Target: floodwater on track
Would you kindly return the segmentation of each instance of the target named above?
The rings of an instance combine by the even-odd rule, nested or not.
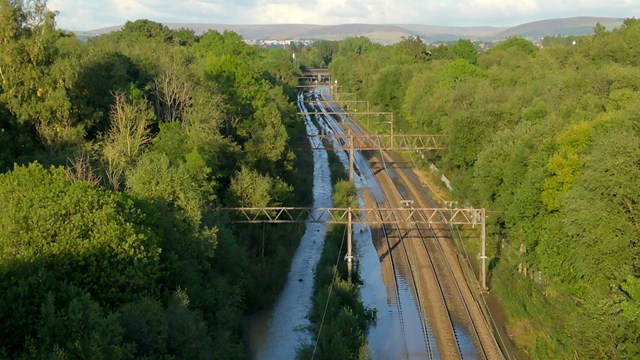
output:
[[[306,223],[306,230],[294,255],[286,284],[273,309],[253,315],[246,323],[246,336],[252,358],[270,360],[295,359],[297,350],[302,344],[311,342],[313,336],[309,329],[310,323],[307,317],[311,308],[311,299],[313,290],[315,269],[322,252],[327,227],[327,223]],[[313,151],[314,171],[313,189],[314,207],[319,208],[332,207],[332,188],[327,153],[323,151]],[[311,122],[307,120],[307,132],[311,135],[318,134],[318,130]]]
[[[427,358],[429,351],[435,358],[439,358],[434,339],[425,339],[423,326],[414,293],[398,270],[393,274],[383,274],[382,264],[372,237],[372,231],[367,224],[354,224],[353,235],[356,260],[355,265],[363,282],[360,291],[364,305],[377,311],[376,321],[371,325],[367,334],[369,357],[373,359],[402,359]],[[326,224],[307,223],[307,228],[293,259],[286,285],[273,308],[250,317],[245,324],[246,338],[253,359],[295,359],[299,345],[314,341],[313,335],[309,330],[310,323],[307,317],[310,310],[315,268],[321,254],[326,232]],[[314,150],[314,180],[313,187],[314,207],[332,207],[332,190],[327,152]],[[354,180],[358,193],[359,206],[364,207],[362,192],[365,188],[377,203],[383,203],[382,191],[365,159],[357,152],[354,161],[358,172]],[[456,330],[463,338],[460,342],[461,350],[466,358],[475,358],[470,351],[464,349],[472,348],[474,343],[464,340],[464,331]],[[308,134],[313,135],[319,132],[315,125],[307,117],[306,122]],[[348,170],[348,157],[344,151],[337,151],[340,161]],[[317,119],[326,134],[331,121]],[[398,292],[393,284],[398,281]]]
[[[376,249],[369,226],[365,224],[354,224],[354,246],[356,253],[356,265],[363,283],[360,289],[361,297],[365,306],[376,309],[377,313],[376,322],[370,326],[367,336],[369,355],[371,359],[424,359],[428,357],[428,350],[425,341],[420,315],[413,291],[400,274],[396,271],[395,275],[399,284],[397,294],[394,285],[385,283],[381,262]],[[363,189],[368,190],[373,199],[381,205],[384,201],[381,188],[367,161],[360,152],[356,152],[354,158],[355,167],[358,171],[354,178],[354,183],[357,190],[359,207],[364,208]],[[348,170],[348,156],[343,150],[336,153],[344,167]],[[431,342],[431,346],[435,348],[435,343]],[[437,356],[437,350],[433,348],[434,352]],[[330,126],[328,121],[324,126]]]
[[[480,359],[479,352],[475,344],[472,339],[472,336],[464,326],[458,326],[454,323],[454,330],[457,338],[461,356],[465,360],[469,359],[473,360]]]

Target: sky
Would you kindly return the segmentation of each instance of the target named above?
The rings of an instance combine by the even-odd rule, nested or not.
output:
[[[419,24],[453,26],[512,26],[539,20],[579,16],[595,16],[627,18],[631,17],[640,18],[640,0],[47,0],[48,9],[58,11],[57,24],[59,28],[70,30],[91,30],[123,24],[127,21],[146,19],[158,22],[168,23],[249,24],[279,24],[288,23],[330,25],[354,23],[385,24]]]

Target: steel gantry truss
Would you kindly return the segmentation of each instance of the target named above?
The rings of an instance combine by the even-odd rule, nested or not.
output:
[[[344,224],[348,226],[347,233],[347,260],[349,279],[351,278],[351,270],[353,258],[352,251],[352,223],[364,223],[382,225],[402,224],[455,225],[465,225],[480,226],[481,234],[481,282],[482,290],[486,290],[486,209],[464,208],[458,209],[436,208],[416,208],[412,207],[390,208],[322,208],[300,207],[236,207],[234,208],[218,208],[217,211],[232,215],[231,223],[249,223],[253,224],[270,223],[276,224],[297,223],[325,223]]]
[[[353,180],[354,169],[353,165],[354,151],[369,150],[386,151],[390,150],[407,151],[418,151],[441,150],[445,149],[444,142],[444,135],[434,134],[394,134],[393,129],[393,113],[389,112],[368,112],[358,112],[362,115],[372,115],[385,116],[390,124],[390,134],[355,134],[348,130],[346,135],[342,134],[330,134],[308,135],[312,150],[323,150],[348,151],[349,155],[349,180]],[[299,112],[298,115],[331,115],[348,116],[352,113],[341,111],[313,111],[311,112]],[[333,139],[338,140],[340,145],[334,146],[331,141]],[[322,140],[329,140],[326,143]]]
[[[408,151],[423,150],[440,150],[445,148],[443,144],[444,135],[421,135],[417,134],[383,135],[364,134],[358,135],[354,134],[349,130],[346,135],[340,134],[330,134],[308,135],[312,150],[321,150],[348,151],[349,163],[349,180],[353,182],[354,176],[354,152],[364,150],[375,150],[379,151],[392,150]],[[339,145],[335,145],[330,141],[323,142],[322,140],[331,140],[333,139],[338,140]]]
[[[400,224],[410,224],[483,225],[484,209],[466,208],[457,209],[439,208],[417,208],[411,207],[389,208],[378,207],[374,208],[322,208],[300,207],[230,207],[228,208],[218,208],[217,211],[228,212],[235,215],[233,223],[298,223],[302,222],[347,224],[349,213],[355,214],[351,221],[355,223],[363,223],[389,225]]]
[[[464,208],[460,209],[444,208],[417,208],[407,206],[399,208],[321,208],[299,207],[253,207],[218,208],[217,212],[231,214],[230,222],[258,224],[263,223],[281,224],[286,223],[330,223],[347,225],[347,262],[349,282],[351,277],[353,259],[352,250],[352,223],[363,223],[384,225],[399,224],[427,224],[464,225],[481,226],[481,282],[482,290],[487,290],[486,281],[486,214],[485,209]],[[342,101],[353,104],[366,104],[368,110],[356,112],[360,115],[372,115],[385,116],[390,124],[390,135],[354,134],[349,129],[347,134],[331,134],[309,135],[311,150],[320,150],[349,151],[349,180],[354,181],[354,151],[359,150],[399,150],[403,151],[426,150],[440,150],[445,148],[443,144],[444,135],[400,134],[393,135],[393,112],[369,112],[369,102],[360,100]],[[330,82],[331,78],[327,71],[315,69],[303,74],[299,79],[303,87],[327,86],[318,83]],[[353,113],[342,111],[313,111],[311,112],[299,112],[298,115],[330,115],[349,116]],[[336,91],[338,86],[336,79],[335,84]]]
[[[398,134],[394,135],[380,134],[365,134],[357,135],[349,132],[347,135],[337,134],[331,134],[309,135],[312,150],[321,150],[325,149],[338,150],[350,150],[352,144],[354,150],[399,150],[403,151],[426,150],[444,150],[444,135],[432,134]],[[343,145],[337,147],[324,144],[321,141],[335,139]]]
[[[327,69],[311,69],[308,71],[303,72],[298,78],[298,83],[297,88],[303,88],[325,86],[331,83],[331,75]]]

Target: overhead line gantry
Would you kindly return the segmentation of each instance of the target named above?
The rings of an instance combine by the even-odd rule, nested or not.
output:
[[[481,234],[481,256],[483,260],[483,265],[481,271],[481,285],[483,290],[487,290],[486,283],[485,251],[486,239],[486,209],[464,208],[457,209],[439,208],[416,208],[408,206],[397,208],[324,208],[300,207],[249,207],[245,208],[233,207],[215,209],[219,212],[230,213],[236,216],[230,222],[251,224],[272,223],[279,224],[294,223],[324,223],[343,224],[347,225],[347,260],[352,259],[352,223],[362,223],[384,225],[396,224],[465,225],[480,226]]]
[[[411,207],[396,208],[326,208],[292,207],[228,208],[217,208],[219,212],[235,214],[238,218],[229,220],[235,223],[297,223],[318,222],[348,225],[347,256],[349,279],[351,279],[352,251],[352,223],[387,224],[418,224],[479,225],[481,229],[481,282],[482,290],[486,290],[486,213],[485,209],[466,208],[462,209],[438,208],[415,208]],[[331,134],[309,135],[311,150],[349,151],[349,180],[354,181],[354,151],[375,150],[381,151],[392,150],[408,151],[423,150],[441,150],[445,148],[443,144],[444,135],[403,134],[393,135],[393,112],[369,112],[369,101],[349,100],[342,103],[367,103],[367,111],[356,112],[360,115],[381,115],[387,117],[391,126],[390,135],[370,134],[353,134],[351,130],[345,134]],[[311,71],[298,78],[306,83],[297,87],[318,87],[327,85],[320,83],[332,81],[329,73],[324,71]],[[311,112],[298,112],[299,115],[330,115],[349,116],[353,114],[347,111],[313,111]],[[337,140],[339,145],[333,145],[333,140]]]

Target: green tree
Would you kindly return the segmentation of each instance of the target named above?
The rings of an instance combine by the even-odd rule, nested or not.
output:
[[[123,36],[132,35],[136,37],[157,39],[158,40],[167,43],[173,42],[174,38],[174,32],[172,31],[166,26],[156,22],[145,19],[133,21],[127,21],[121,31]]]
[[[0,313],[4,325],[0,330],[3,341],[0,345],[13,356],[23,353],[41,354],[59,349],[61,353],[78,354],[99,358],[108,354],[118,357],[128,353],[128,347],[121,345],[122,332],[111,312],[142,294],[154,296],[158,293],[158,282],[161,276],[159,239],[143,223],[144,216],[125,195],[97,189],[87,182],[70,183],[65,172],[62,168],[46,169],[35,163],[27,167],[16,167],[12,172],[0,175],[0,196],[3,206],[0,211],[0,285],[5,291],[0,301]],[[35,343],[28,339],[39,339]]]
[[[629,275],[626,279],[623,280],[620,286],[625,295],[625,299],[621,306],[622,311],[621,316],[622,324],[620,352],[626,354],[630,357],[635,357],[640,355],[640,349],[638,345],[640,340],[640,330],[637,325],[637,320],[640,315],[640,280],[638,277]]]
[[[539,50],[538,49],[535,44],[521,37],[511,37],[499,43],[494,46],[494,48],[490,51],[502,51],[512,49],[525,55],[531,56],[537,54]]]
[[[466,40],[460,39],[453,48],[453,52],[454,52],[457,58],[468,60],[467,61],[472,64],[477,64],[478,58],[478,52],[474,44],[470,40]]]
[[[64,170],[60,168],[46,170],[36,163],[26,167],[16,167],[11,173],[0,175],[0,193],[4,206],[0,212],[0,220],[3,229],[0,236],[0,259],[8,265],[11,261],[32,262],[36,267],[31,270],[37,272],[39,265],[51,269],[59,267],[58,279],[88,290],[94,299],[101,299],[101,304],[115,304],[125,302],[131,295],[131,291],[151,292],[155,289],[153,281],[158,275],[157,261],[159,252],[156,238],[145,229],[135,225],[142,215],[134,207],[126,197],[93,188],[90,183],[82,182],[70,183]],[[38,208],[30,209],[33,203],[38,203]],[[15,238],[11,234],[22,234]]]
[[[151,152],[144,155],[140,160],[138,165],[128,173],[127,182],[127,188],[129,192],[142,198],[151,199],[165,206],[175,207],[193,226],[199,226],[208,202],[215,198],[212,184],[208,183],[209,170],[200,159],[194,159],[195,164],[188,164],[183,157],[177,164],[171,164],[167,154]]]
[[[272,198],[270,194],[270,191],[272,187],[271,179],[248,168],[242,168],[232,180],[229,190],[231,196],[233,196],[234,202],[240,206],[247,207],[263,207],[268,206]]]
[[[550,210],[557,210],[563,198],[575,181],[576,177],[580,172],[583,161],[580,154],[587,150],[591,140],[591,134],[593,130],[593,124],[584,122],[570,126],[567,130],[558,135],[558,152],[551,157],[547,166],[552,175],[544,181],[544,190],[542,197],[544,202]]]
[[[404,96],[406,92],[406,88],[409,80],[412,76],[413,68],[409,66],[394,65],[384,68],[376,77],[370,92],[370,100],[374,105],[387,111],[398,112],[404,100]]]
[[[455,54],[452,46],[449,46],[445,44],[439,44],[438,46],[434,47],[429,50],[432,54],[431,56],[433,60],[453,60],[456,58],[456,54]]]
[[[249,138],[245,146],[250,161],[257,164],[262,161],[269,161],[274,162],[280,159],[283,155],[288,138],[285,128],[280,119],[280,112],[274,104],[268,104],[262,107],[256,112],[254,121],[249,124],[250,128],[247,134]]]
[[[104,310],[85,293],[74,294],[74,297],[59,299],[50,291],[41,306],[40,319],[37,329],[37,335],[32,338],[28,338],[26,342],[26,356],[37,358],[52,358],[61,359],[73,357],[80,358],[103,359],[133,359],[132,345],[123,343],[123,332],[114,314],[105,314]]]
[[[114,93],[115,102],[110,112],[111,124],[109,131],[106,136],[103,144],[102,153],[106,166],[106,171],[107,177],[111,186],[114,190],[118,190],[121,186],[123,174],[135,164],[135,162],[141,154],[144,146],[148,144],[151,140],[150,131],[149,127],[154,115],[151,111],[149,105],[146,100],[138,95],[132,100],[127,99],[126,95],[122,93]]]
[[[428,60],[427,48],[426,45],[419,36],[409,36],[407,37],[402,37],[401,41],[395,45],[400,53],[408,57],[411,61],[418,62],[424,62]]]
[[[0,4],[0,14],[2,21],[0,28],[0,75],[1,85],[0,100],[19,122],[35,128],[40,140],[52,155],[66,146],[80,142],[84,134],[84,129],[72,113],[72,107],[68,94],[71,81],[68,72],[56,63],[57,55],[56,42],[62,34],[55,29],[55,14],[47,9],[46,2],[41,0],[27,2],[2,0]]]
[[[178,358],[201,359],[209,359],[212,353],[212,345],[211,340],[208,335],[207,325],[202,318],[200,313],[189,309],[189,296],[183,291],[177,290],[169,300],[168,309],[168,349],[170,354]]]
[[[135,358],[154,357],[160,357],[167,354],[168,330],[168,321],[166,312],[163,306],[157,301],[147,297],[125,304],[119,311],[118,321],[123,330],[123,339],[125,343],[131,343],[135,344]]]
[[[350,37],[346,38],[339,42],[338,51],[341,56],[347,56],[352,54],[357,55],[361,55],[372,49],[376,48],[378,46],[367,37],[363,36],[358,36],[356,37]]]
[[[321,40],[313,43],[311,53],[313,61],[315,66],[322,67],[328,67],[332,61],[334,53],[337,52],[339,44],[335,41]]]
[[[455,86],[457,84],[463,82],[469,78],[476,77],[486,77],[486,75],[479,67],[474,65],[465,59],[460,58],[446,64],[446,65],[442,74],[442,78],[439,84],[447,84]]]

